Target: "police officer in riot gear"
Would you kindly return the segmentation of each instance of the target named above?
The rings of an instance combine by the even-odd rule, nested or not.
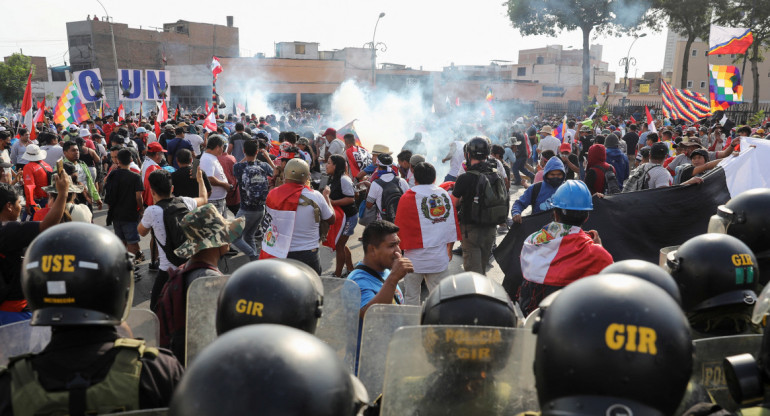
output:
[[[676,281],[661,267],[653,263],[641,260],[630,259],[617,262],[610,265],[603,269],[599,274],[610,274],[615,273],[628,275],[637,277],[655,284],[663,289],[681,305],[681,296]]]
[[[272,323],[290,326],[314,334],[321,314],[323,301],[323,287],[320,279],[312,269],[306,266],[302,268],[284,259],[265,259],[260,261],[248,263],[235,271],[227,281],[219,295],[216,319],[216,326],[218,335],[242,326],[261,323]]]
[[[363,404],[369,401],[364,388],[349,374],[344,365],[329,346],[306,332],[281,325],[263,324],[245,326],[231,330],[221,336],[198,355],[175,392],[169,411],[169,415],[178,416],[249,415],[257,413],[265,415],[339,416],[356,415]]]
[[[38,236],[28,247],[23,265],[22,288],[32,311],[31,325],[52,326],[51,341],[41,353],[12,358],[7,369],[0,373],[0,415],[61,414],[82,415],[163,407],[167,406],[183,371],[182,367],[169,351],[146,347],[144,341],[119,338],[115,326],[122,324],[130,309],[134,291],[133,258],[114,234],[103,227],[90,224],[72,222],[53,227]]]
[[[693,351],[687,320],[676,301],[658,286],[635,277],[618,275],[608,276],[598,275],[581,279],[563,288],[546,311],[541,313],[534,330],[537,334],[537,345],[534,366],[538,398],[543,415],[672,415],[683,395],[692,371]]]
[[[767,214],[770,203],[770,189],[760,188],[744,192],[732,199],[726,204],[718,207],[717,214],[711,217],[708,232],[713,233],[720,233],[732,235],[745,243],[754,253],[758,261],[758,266],[762,277],[761,284],[766,284],[770,278],[770,218]]]
[[[692,328],[693,338],[697,339],[707,337],[725,336],[748,333],[758,333],[758,328],[750,322],[752,309],[757,299],[756,293],[759,288],[759,271],[756,258],[748,246],[733,236],[722,234],[709,233],[695,236],[667,255],[667,265],[671,271],[671,275],[677,283],[682,297],[682,308],[687,315]]]

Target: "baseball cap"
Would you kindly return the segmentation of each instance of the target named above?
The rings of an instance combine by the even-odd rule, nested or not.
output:
[[[148,131],[143,127],[139,127],[136,129],[136,133],[138,134],[145,133]]]
[[[336,137],[337,133],[335,129],[330,127],[331,128],[327,128],[325,132],[324,132],[322,136],[327,137],[325,136],[332,135]]]
[[[661,142],[657,142],[652,145],[651,150],[650,157],[654,159],[659,159],[663,158],[668,155],[669,151],[668,147],[665,143]]]
[[[571,152],[571,146],[570,144],[565,142],[560,145],[559,152]]]
[[[703,157],[705,161],[709,162],[709,156],[708,152],[704,149],[695,149],[690,155],[690,159],[692,159],[694,155],[699,155]]]
[[[157,142],[153,142],[149,144],[147,148],[148,152],[152,152],[154,153],[158,152],[162,152],[166,153],[168,151],[163,148],[161,144]]]

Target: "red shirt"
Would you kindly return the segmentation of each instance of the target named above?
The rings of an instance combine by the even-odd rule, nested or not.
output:
[[[143,182],[144,184],[143,198],[145,206],[150,206],[154,204],[151,191],[149,182],[149,178],[150,174],[156,170],[161,169],[161,167],[157,165],[152,165],[147,168]]]
[[[24,190],[26,202],[31,206],[36,206],[34,199],[46,198],[49,195],[41,189],[49,185],[47,172],[52,172],[52,168],[43,160],[35,162],[30,162],[25,165],[23,169]]]

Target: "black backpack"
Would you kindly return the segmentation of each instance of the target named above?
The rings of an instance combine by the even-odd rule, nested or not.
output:
[[[504,223],[508,217],[510,200],[508,190],[505,185],[505,181],[497,175],[495,168],[488,172],[482,172],[474,170],[470,170],[465,173],[476,175],[478,178],[476,192],[472,205],[472,209],[470,214],[472,223],[480,225],[498,225]]]
[[[46,173],[47,177],[47,184],[50,185],[54,185],[53,181],[52,183],[53,170],[49,170],[45,168],[41,162],[42,161],[38,161],[36,162],[42,170]]]
[[[607,169],[601,166],[595,166],[604,173],[604,195],[611,195],[621,193],[620,187],[613,168]]]
[[[398,177],[394,175],[394,179],[389,182],[379,179],[375,181],[382,189],[381,205],[379,208],[382,219],[388,221],[393,222],[395,219],[397,209],[399,201],[404,192],[403,191],[400,186],[400,181]]]
[[[178,257],[173,251],[183,244],[187,239],[179,224],[185,215],[190,212],[187,206],[180,197],[167,198],[156,203],[163,211],[163,221],[166,234],[166,244],[164,245],[157,241],[166,255],[167,259],[175,266],[180,266],[189,259]]]
[[[633,171],[631,173],[630,177],[626,181],[623,188],[622,193],[634,192],[650,188],[649,187],[649,172],[656,167],[663,167],[659,164],[655,164],[647,168],[640,166]]]

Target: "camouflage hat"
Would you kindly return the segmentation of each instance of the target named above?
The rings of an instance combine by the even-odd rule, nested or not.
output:
[[[72,193],[77,194],[82,193],[84,189],[84,185],[69,183],[68,193]],[[58,192],[55,185],[50,185],[40,188],[45,192],[49,194],[53,193],[58,195]]]
[[[580,131],[581,132],[591,132],[592,130],[592,128],[588,126],[581,126]]]
[[[230,221],[225,220],[213,204],[209,203],[198,208],[185,215],[181,222],[180,226],[187,240],[187,241],[173,251],[178,257],[187,258],[203,250],[211,248],[217,248],[232,243],[243,233],[245,218],[240,218]]]

